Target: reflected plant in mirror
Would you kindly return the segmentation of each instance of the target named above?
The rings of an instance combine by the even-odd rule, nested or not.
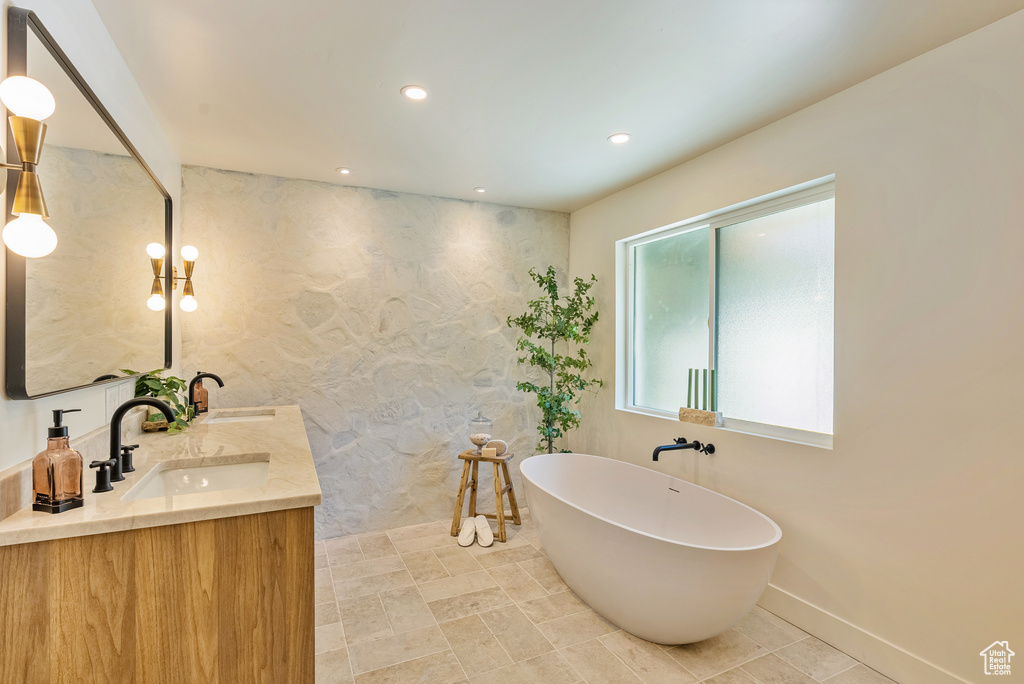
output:
[[[167,421],[161,413],[149,414],[147,422],[154,425],[143,427],[148,431],[166,430],[169,435],[180,432],[187,428],[194,417],[193,408],[187,405],[185,398],[188,386],[184,380],[175,376],[162,377],[166,369],[157,369],[141,375],[136,379],[135,392],[135,397],[152,397],[167,402],[173,409],[177,418],[165,428],[160,424]],[[140,372],[122,368],[122,372],[128,375],[138,375]]]

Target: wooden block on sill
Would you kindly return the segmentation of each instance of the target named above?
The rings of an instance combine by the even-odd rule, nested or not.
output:
[[[679,409],[679,421],[714,427],[721,427],[722,421],[722,413],[684,407]]]

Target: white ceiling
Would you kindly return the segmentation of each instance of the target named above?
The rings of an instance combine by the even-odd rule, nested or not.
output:
[[[1022,0],[437,0],[92,0],[184,163],[401,191],[566,211],[578,208],[802,108],[920,54],[1023,8]],[[425,85],[432,96],[415,103],[398,95],[405,84]],[[631,143],[613,147],[605,138],[620,130],[633,134]],[[341,165],[354,169],[346,178],[333,171]],[[472,192],[475,185],[487,187],[485,196]]]

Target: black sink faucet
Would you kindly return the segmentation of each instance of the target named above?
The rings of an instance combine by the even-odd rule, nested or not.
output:
[[[204,378],[209,378],[215,380],[219,387],[223,387],[224,383],[218,375],[206,372],[197,372],[196,376],[191,379],[188,385],[188,406],[192,408],[192,415],[196,416],[194,393],[195,383]]]
[[[163,401],[150,397],[137,397],[127,401],[119,406],[113,413],[109,429],[110,433],[110,443],[109,460],[113,461],[110,474],[110,480],[115,482],[124,480],[122,468],[121,425],[123,418],[127,412],[136,407],[146,405],[157,409],[163,413],[169,423],[174,422],[175,415],[171,407]]]
[[[689,442],[683,437],[675,439],[673,444],[660,446],[656,447],[653,452],[653,460],[658,461],[660,452],[687,449],[693,449],[696,451],[707,454],[714,454],[715,448],[713,444],[704,445],[698,441]]]

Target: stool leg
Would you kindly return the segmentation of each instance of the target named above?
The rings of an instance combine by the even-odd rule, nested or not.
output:
[[[507,463],[501,463],[506,484],[509,488],[508,495],[511,511],[513,523],[517,525],[522,525],[516,498],[510,477]]]
[[[451,536],[457,536],[459,531],[459,524],[462,511],[465,494],[470,468],[470,462],[465,460],[461,478],[460,485],[457,498],[451,531]]]
[[[472,461],[472,472],[470,488],[469,517],[474,517],[477,515],[476,508],[478,477],[478,461]]]
[[[499,541],[506,542],[506,535],[504,511],[504,503],[502,489],[501,476],[498,463],[493,463],[494,479],[494,486],[496,501],[496,516],[498,524],[498,535]]]

